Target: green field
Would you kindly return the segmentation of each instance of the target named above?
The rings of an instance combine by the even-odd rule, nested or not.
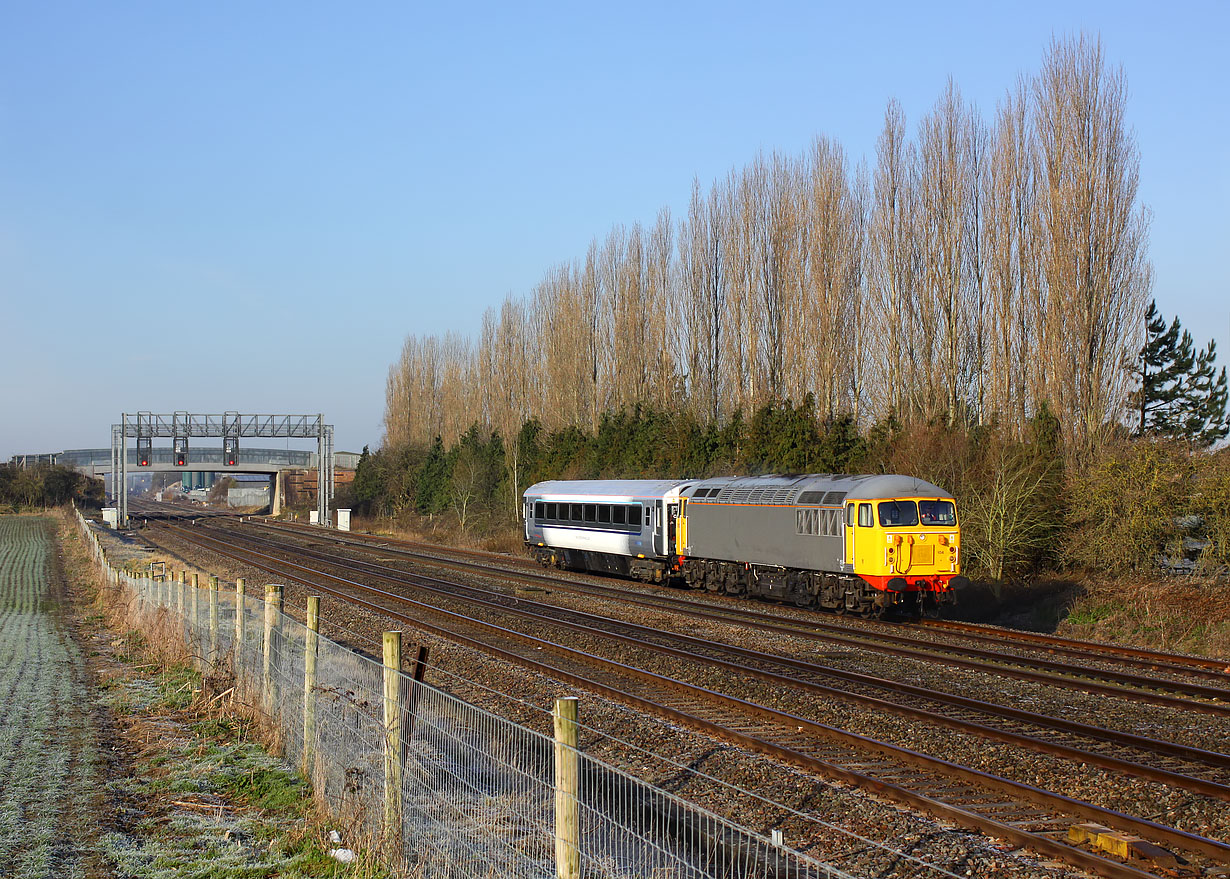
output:
[[[88,875],[98,831],[94,822],[98,757],[83,657],[60,619],[59,589],[54,562],[54,522],[50,518],[0,517],[0,874],[28,877],[67,877]]]

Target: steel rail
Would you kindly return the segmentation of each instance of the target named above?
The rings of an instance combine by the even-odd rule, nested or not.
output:
[[[1190,673],[1195,669],[1211,670],[1218,679],[1230,679],[1230,660],[1194,656],[1094,641],[1088,641],[995,626],[957,621],[923,618],[916,625],[927,628],[945,629],[978,635],[987,640],[1001,641],[1005,638],[1043,645],[1048,649],[1080,656],[1107,654],[1108,658],[1153,669],[1175,666],[1183,672]],[[508,564],[537,571],[541,567],[538,563],[526,557],[460,547],[446,547],[441,545],[358,532],[345,532],[345,536],[329,534],[328,538],[340,543],[355,541],[384,545],[391,543],[424,551],[419,557],[440,558],[429,553],[436,551],[501,564]],[[310,532],[322,537],[319,527],[261,517],[247,517],[252,521],[268,527],[301,532]]]
[[[322,588],[320,583],[289,571],[297,571],[365,593],[442,616],[448,619],[609,670],[613,670],[688,695],[700,701],[714,703],[792,730],[807,730],[830,741],[879,754],[920,769],[1007,794],[1062,815],[1072,815],[1107,824],[1166,845],[1201,854],[1222,863],[1230,863],[1230,845],[1023,784],[829,726],[824,724],[551,642],[351,580],[201,535],[192,535],[181,528],[165,526],[190,542],[306,586]],[[909,804],[936,804],[940,814],[979,830],[1051,853],[1079,866],[1107,875],[1147,875],[1134,870],[1129,874],[1106,871],[1124,867],[1062,843],[878,779],[846,769],[778,744],[751,736],[645,698],[619,690],[456,632],[332,589],[333,594],[438,635],[506,658],[554,677],[575,680],[606,694],[626,696],[632,703],[653,713],[698,723],[705,731],[752,748],[812,767],[824,774],[864,786]]]
[[[943,631],[956,632],[988,642],[1001,642],[1006,639],[1038,645],[1038,649],[1048,652],[1085,657],[1103,654],[1116,661],[1156,670],[1171,670],[1230,683],[1230,659],[1223,660],[1157,651],[1129,646],[1084,641],[1048,634],[1007,629],[953,620],[923,619],[918,622],[921,627]]]
[[[1230,687],[1230,662],[1092,642],[1084,642],[1040,634],[944,620],[920,620],[921,627],[960,632],[979,642],[1002,645],[1005,639],[1022,642],[1021,649],[1034,649],[1054,655],[1065,655],[1208,679]],[[350,532],[340,535],[323,533],[317,527],[248,517],[262,527],[299,533],[342,544],[381,546],[385,549],[436,562],[492,570],[489,564],[470,562],[389,546],[389,542],[428,549],[433,545]],[[536,577],[558,585],[561,581],[540,571],[537,563],[527,559],[468,549],[440,547],[440,551],[529,569],[522,576]],[[909,642],[974,653],[976,649],[915,639]],[[1055,668],[1080,669],[1110,679],[1117,673],[1057,663]],[[1000,651],[991,650],[982,653],[1006,661],[1032,662],[1031,658],[1006,656]],[[855,630],[820,619],[815,624],[842,631]],[[902,637],[870,628],[865,630],[873,637],[898,638]],[[663,595],[664,600],[704,607],[711,606],[676,597],[668,599]],[[614,587],[590,587],[619,594],[640,595]],[[1230,689],[1217,688],[1213,691],[1222,694],[1210,697],[1230,700]],[[569,583],[575,586],[587,586],[591,584]],[[1159,679],[1168,684],[1176,682]],[[1160,680],[1146,677],[1147,681]]]
[[[297,546],[261,540],[244,535],[238,538],[245,543],[292,553],[353,572],[368,573],[386,581],[456,598],[459,589],[467,593],[466,602],[549,626],[554,625],[587,634],[596,634],[642,649],[647,649],[685,660],[702,662],[761,680],[859,704],[1055,756],[1059,756],[1230,802],[1230,786],[1203,778],[1087,750],[946,715],[828,686],[661,644],[645,642],[642,637],[658,637],[693,646],[697,650],[720,651],[745,660],[766,663],[831,678],[838,669],[807,661],[766,653],[574,609],[509,596],[505,602],[491,600],[492,593],[479,588],[402,571],[372,562],[335,557]],[[1188,759],[1197,754],[1208,757],[1213,766],[1230,767],[1230,756],[1188,748]],[[1045,728],[1052,718],[1016,711],[1016,718]],[[518,605],[524,605],[581,619],[580,624]],[[1171,745],[1170,752],[1183,747],[1136,737],[1147,751],[1155,744]],[[892,689],[887,681],[851,674],[884,689]],[[640,633],[639,638],[610,631],[610,626]],[[942,701],[918,687],[913,694],[935,701]]]
[[[855,631],[845,627],[820,621],[771,621],[762,613],[732,608],[716,608],[711,604],[664,596],[650,596],[614,587],[602,587],[562,580],[536,572],[528,573],[494,570],[486,565],[431,557],[432,563],[535,585],[548,584],[563,591],[610,598],[613,591],[622,602],[646,607],[685,609],[693,617],[724,622],[738,620],[765,631],[861,649],[869,649],[892,655],[934,663],[938,661],[964,669],[1174,708],[1230,717],[1230,691],[1193,684],[1187,688],[1180,682],[1100,670],[952,645],[940,644],[865,630]],[[1172,696],[1157,690],[1180,689],[1220,701],[1203,702]],[[1135,682],[1136,686],[1128,687],[1088,680],[1091,676]],[[385,546],[384,551],[422,558],[418,553]],[[348,542],[333,536],[316,533],[317,539],[340,543]],[[1039,666],[1070,670],[1068,674],[1035,670]],[[964,659],[962,653],[982,657],[978,659]],[[876,643],[869,643],[863,637],[864,633]]]

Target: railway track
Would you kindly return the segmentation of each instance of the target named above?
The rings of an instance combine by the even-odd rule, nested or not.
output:
[[[639,606],[683,612],[698,619],[738,623],[772,635],[786,634],[837,646],[875,650],[898,657],[933,662],[940,661],[964,669],[1134,701],[1230,717],[1230,675],[1202,665],[1166,660],[1190,658],[1157,653],[1155,657],[1120,656],[1105,645],[1093,645],[1083,656],[1099,665],[1077,664],[1027,653],[1017,655],[993,648],[933,641],[902,631],[905,627],[850,625],[819,613],[804,620],[773,616],[769,610],[753,610],[671,594],[665,590],[649,593],[622,586],[561,578],[540,570],[534,562],[508,564],[508,557],[459,550],[460,559],[452,559],[416,546],[363,535],[341,534],[307,526],[272,524],[258,519],[260,526],[340,545],[364,546],[432,565],[583,595],[612,599]],[[1009,640],[1012,634],[996,628],[990,636],[987,627],[970,627],[979,629],[981,643],[993,643],[1002,631]],[[1144,662],[1149,669],[1169,672],[1169,678],[1121,670],[1121,666],[1138,669]],[[942,629],[964,634],[965,623]],[[1065,646],[1072,650],[1084,642],[1069,641]],[[1034,643],[1028,636],[1017,641],[1022,644]]]
[[[800,659],[766,653],[673,631],[665,631],[603,616],[509,596],[464,584],[416,576],[379,564],[350,559],[347,568],[446,596],[460,596],[468,603],[537,622],[564,626],[581,633],[600,630],[608,637],[637,645],[656,638],[655,648],[678,658],[705,661],[734,673],[758,677],[777,686],[797,687],[828,699],[838,699],[1051,754],[1230,801],[1230,756],[955,696]],[[299,547],[296,556],[335,565],[335,556]],[[240,539],[261,549],[274,550],[285,547],[245,535]],[[885,699],[891,693],[914,704]],[[836,679],[850,686],[842,690],[832,685]],[[1170,767],[1154,766],[1157,761],[1169,761]],[[920,704],[932,704],[933,709],[919,708]],[[1001,726],[986,725],[995,718]]]
[[[1222,843],[864,737],[793,714],[580,651],[503,626],[362,584],[352,579],[237,545],[235,538],[203,534],[204,528],[174,529],[184,539],[235,560],[366,605],[447,638],[486,650],[556,678],[561,678],[760,753],[770,754],[828,777],[852,783],[923,810],[1108,875],[1144,875],[1139,871],[1098,857],[1052,838],[1069,827],[1074,816],[1103,823],[1218,862],[1227,862],[1230,848]],[[324,565],[419,589],[446,589],[472,603],[480,599],[472,587],[415,575],[371,563],[335,559],[294,546],[277,550],[302,554]],[[683,649],[649,641],[644,627],[608,620],[617,630],[599,634],[647,650],[697,661],[701,641]],[[592,629],[597,617],[554,618],[537,621],[545,625]],[[706,657],[715,666],[748,674],[749,655],[742,653],[734,660]],[[760,668],[755,674],[780,686],[800,686],[800,682]],[[542,615],[513,604],[497,605],[503,615],[515,609],[524,620]],[[1226,756],[1205,754],[1206,767],[1222,773]],[[1210,782],[1203,795],[1225,795],[1225,783]],[[439,614],[451,625],[428,624],[422,613]],[[543,663],[544,649],[558,661]],[[803,684],[816,693],[820,684]],[[415,608],[414,617],[407,616],[405,607]],[[867,700],[833,692],[829,695]],[[945,717],[948,726],[959,722]]]

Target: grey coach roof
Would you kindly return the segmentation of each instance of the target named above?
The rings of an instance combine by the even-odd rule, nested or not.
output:
[[[550,495],[577,496],[615,496],[660,497],[672,489],[690,480],[553,480],[533,484],[524,491],[524,497],[536,497]]]

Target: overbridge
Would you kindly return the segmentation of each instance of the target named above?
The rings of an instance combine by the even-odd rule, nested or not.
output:
[[[174,449],[170,447],[151,447],[148,465],[139,467],[136,449],[128,449],[127,472],[233,472],[273,474],[283,469],[314,469],[318,466],[316,453],[304,450],[243,448],[238,451],[237,465],[224,466],[223,447],[193,447],[185,462],[177,465]],[[110,448],[88,449],[66,450],[53,456],[56,463],[74,468],[83,473],[94,476],[111,476],[115,462]]]
[[[141,410],[135,414],[123,413],[120,423],[112,425],[112,444],[105,472],[110,474],[120,528],[128,524],[128,474],[151,472],[276,473],[282,469],[303,468],[314,457],[318,472],[317,513],[319,523],[328,524],[335,484],[334,473],[333,425],[324,423],[322,415],[245,414],[230,411],[220,414],[197,414],[183,411],[164,415]],[[317,442],[316,454],[294,450],[241,449],[241,439],[247,437],[313,439]],[[221,438],[222,447],[196,448],[190,441],[195,438]],[[172,441],[170,447],[154,447],[155,438],[166,438]],[[271,495],[276,497],[276,485]]]

